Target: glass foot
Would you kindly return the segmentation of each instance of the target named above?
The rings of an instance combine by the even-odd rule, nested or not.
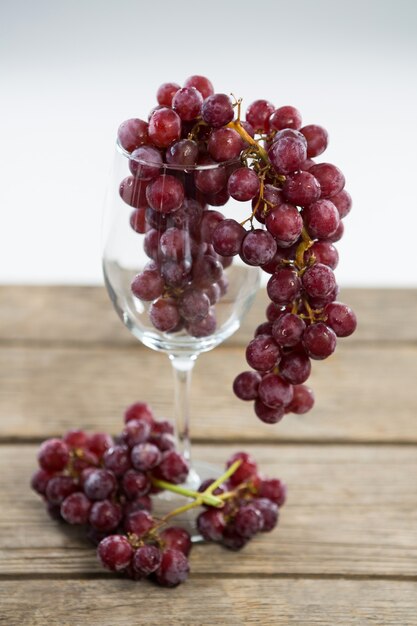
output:
[[[191,468],[186,482],[181,485],[191,490],[197,491],[202,481],[210,478],[214,479],[222,474],[223,469],[219,466],[214,465],[200,461],[194,461]],[[192,500],[178,494],[168,491],[163,491],[153,499],[154,503],[153,512],[156,517],[162,517],[174,509],[183,506]],[[204,541],[197,529],[196,523],[196,519],[201,511],[201,507],[196,508],[186,512],[172,519],[170,525],[179,526],[186,529],[190,533],[193,543]]]

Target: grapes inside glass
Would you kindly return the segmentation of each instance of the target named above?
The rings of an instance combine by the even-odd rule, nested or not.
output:
[[[247,204],[229,199],[225,190],[229,174],[240,165],[240,161],[193,166],[163,164],[156,151],[150,147],[146,160],[135,159],[118,144],[105,208],[103,265],[106,287],[118,315],[133,335],[149,348],[166,353],[172,364],[175,380],[174,414],[176,433],[180,449],[191,467],[186,487],[196,489],[201,480],[211,475],[210,468],[191,457],[189,395],[192,369],[199,355],[216,347],[235,332],[252,303],[259,286],[259,269],[243,263],[238,257],[219,257],[210,243],[213,230],[223,217],[232,217],[241,222],[250,214]]]

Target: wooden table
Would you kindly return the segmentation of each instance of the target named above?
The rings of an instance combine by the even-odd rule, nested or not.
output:
[[[195,457],[221,463],[232,450],[244,449],[254,453],[265,473],[285,479],[289,486],[289,502],[283,509],[279,529],[250,543],[241,553],[231,553],[216,545],[195,547],[191,559],[192,574],[186,584],[172,590],[122,579],[100,569],[93,549],[74,532],[65,531],[46,516],[41,501],[27,487],[39,442],[75,426],[119,432],[123,407],[140,398],[152,403],[160,416],[170,414],[173,389],[168,358],[139,346],[117,319],[102,288],[78,287],[10,287],[1,287],[0,328],[1,415],[0,598],[0,623],[6,626],[49,625],[151,626],[278,625],[417,625],[417,290],[346,290],[341,296],[357,310],[360,325],[355,336],[340,342],[336,354],[328,361],[314,364],[312,382],[317,398],[315,410],[306,416],[288,416],[276,427],[259,423],[249,406],[235,399],[230,390],[234,375],[245,367],[243,347],[266,303],[261,295],[241,330],[226,345],[200,357],[195,370],[192,398]]]

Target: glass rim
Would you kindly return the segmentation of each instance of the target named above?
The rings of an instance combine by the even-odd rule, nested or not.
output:
[[[116,141],[116,149],[121,155],[130,160],[142,165],[148,165],[157,166],[162,169],[169,170],[184,171],[182,172],[196,171],[213,170],[230,166],[239,163],[243,168],[243,165],[240,158],[231,159],[227,161],[210,163],[210,164],[183,165],[179,164],[172,164],[164,163],[158,164],[154,162],[136,158],[129,153],[120,143],[118,138]]]

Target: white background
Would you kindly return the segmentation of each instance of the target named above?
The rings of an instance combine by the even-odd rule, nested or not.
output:
[[[116,2],[76,0],[69,2],[16,0],[0,4],[0,172],[0,282],[37,283],[102,283],[100,251],[101,212],[118,123],[128,117],[145,117],[153,105],[158,84],[172,80],[181,83],[189,74],[200,73],[210,77],[217,91],[242,95],[246,104],[257,98],[267,98],[277,106],[292,104],[301,109],[305,123],[320,123],[329,130],[331,143],[325,159],[342,167],[355,205],[346,221],[346,237],[338,244],[341,260],[336,274],[341,285],[391,286],[416,285],[416,220],[417,3],[413,0],[314,0],[282,1],[186,0],[144,2],[124,0]]]

